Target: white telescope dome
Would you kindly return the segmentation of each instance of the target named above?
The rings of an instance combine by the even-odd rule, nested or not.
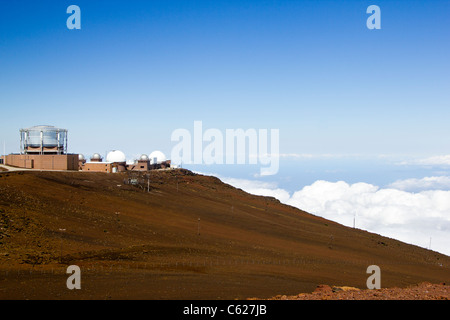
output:
[[[150,163],[153,164],[159,164],[167,160],[166,156],[160,151],[154,151],[149,155]]]
[[[126,157],[124,153],[118,150],[113,150],[107,154],[106,161],[109,162],[126,162]]]
[[[143,161],[148,161],[149,159],[149,157],[145,154],[143,154],[140,156],[140,160]]]
[[[84,161],[85,159],[84,155],[83,154],[79,154],[79,160]]]
[[[98,153],[94,153],[91,158],[92,159],[96,160],[100,160],[102,158],[100,154]]]

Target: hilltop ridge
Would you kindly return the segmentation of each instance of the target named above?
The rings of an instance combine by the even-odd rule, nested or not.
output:
[[[347,227],[281,203],[275,198],[252,195],[224,183],[215,177],[200,175],[185,169],[151,171],[149,175],[137,174],[132,177],[124,173],[111,174],[75,172],[0,172],[0,279],[3,284],[0,294],[1,299],[52,299],[56,297],[66,299],[239,299],[255,296],[263,298],[271,297],[281,293],[289,295],[313,291],[317,285],[324,283],[365,288],[367,278],[366,269],[372,263],[381,267],[382,287],[404,287],[426,281],[435,283],[450,282],[450,257],[439,253],[361,230]],[[83,289],[76,292],[68,290],[65,285],[65,268],[73,263],[82,269]],[[134,179],[134,184],[129,184],[130,178]]]

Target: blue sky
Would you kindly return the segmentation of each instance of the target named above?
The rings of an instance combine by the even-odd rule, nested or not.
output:
[[[314,184],[318,179],[334,183],[342,180],[350,184],[364,182],[384,189],[408,185],[407,192],[423,192],[423,186],[439,182],[440,191],[449,192],[448,177],[450,146],[450,29],[448,25],[450,1],[219,1],[2,1],[0,7],[0,141],[5,144],[7,153],[19,152],[19,129],[43,123],[69,129],[69,151],[89,155],[119,148],[130,158],[159,149],[169,155],[174,144],[170,135],[177,128],[192,130],[194,121],[202,121],[204,128],[280,129],[280,153],[289,156],[281,157],[279,175],[257,178],[258,166],[191,166],[196,170],[231,178],[236,185],[246,186],[249,180],[266,186],[265,191],[277,196],[280,189],[290,194],[291,202],[301,207],[311,195],[303,191],[301,199],[293,193],[309,186],[329,188],[327,184]],[[81,30],[68,30],[66,8],[73,3],[81,8]],[[381,8],[381,30],[368,30],[366,8],[373,3]],[[448,227],[448,215],[438,222],[440,232]],[[425,243],[434,229],[430,227],[424,234]],[[418,228],[407,229],[412,235],[404,239],[412,239]],[[345,190],[346,185],[332,185]],[[442,239],[442,248],[449,245]],[[258,192],[253,186],[247,190]]]
[[[10,152],[18,151],[18,129],[46,122],[69,130],[69,147],[72,152],[91,153],[117,148],[128,154],[147,153],[156,148],[170,154],[170,133],[177,128],[192,128],[193,120],[202,120],[206,128],[280,128],[280,147],[283,153],[391,154],[432,155],[450,149],[449,135],[450,67],[449,54],[448,1],[378,1],[382,14],[382,30],[367,30],[366,25],[368,1],[189,1],[105,1],[17,1],[3,2],[0,8],[0,106],[6,123],[2,123],[0,134]],[[81,8],[82,30],[66,29],[66,7],[75,3]]]

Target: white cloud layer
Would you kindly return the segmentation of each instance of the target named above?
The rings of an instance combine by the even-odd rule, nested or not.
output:
[[[416,192],[427,190],[450,190],[450,176],[434,176],[432,177],[427,177],[420,179],[415,179],[415,178],[403,180],[399,180],[389,185],[389,187],[405,191]]]
[[[404,165],[412,165],[433,166],[450,166],[450,155],[437,155],[439,156],[434,156],[426,158],[413,160],[411,161],[404,161],[399,164]]]
[[[342,224],[351,227],[355,219],[357,228],[376,233],[408,243],[428,248],[431,240],[431,249],[450,256],[450,177],[430,177],[428,178],[396,181],[387,188],[380,188],[372,184],[362,183],[349,184],[343,181],[335,182],[317,181],[290,195],[286,190],[278,188],[276,184],[252,180],[221,178],[225,182],[253,194],[275,197],[282,202],[296,207],[311,213]],[[444,188],[448,190],[436,190],[436,188]],[[420,192],[413,192],[409,190],[420,190]]]

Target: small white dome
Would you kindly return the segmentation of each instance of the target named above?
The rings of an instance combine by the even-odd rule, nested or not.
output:
[[[160,151],[154,151],[149,155],[150,163],[153,164],[159,164],[167,160],[166,156]]]
[[[91,158],[91,159],[100,160],[102,158],[100,154],[98,153],[94,153]]]
[[[140,160],[143,161],[148,161],[149,159],[149,157],[145,154],[143,154],[140,156]]]
[[[80,161],[84,161],[85,159],[84,155],[83,154],[79,154],[79,159]]]
[[[118,150],[113,150],[107,154],[106,161],[109,162],[126,162],[126,157],[124,153]]]

